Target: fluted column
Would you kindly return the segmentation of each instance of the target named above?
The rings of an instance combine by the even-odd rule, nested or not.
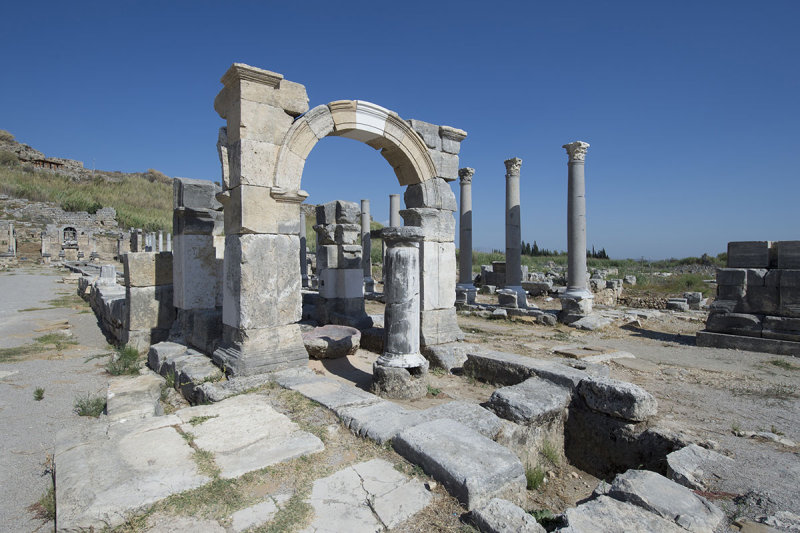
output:
[[[371,220],[370,213],[370,203],[368,199],[361,199],[361,234],[362,256],[362,266],[364,278],[364,287],[365,293],[370,292],[374,292],[374,280],[372,276],[371,253],[371,245],[370,224]]]
[[[512,290],[518,294],[517,303],[519,307],[527,307],[526,293],[521,286],[522,271],[521,266],[521,225],[520,202],[520,170],[522,159],[518,158],[512,158],[505,161],[506,171],[506,255],[505,289]]]

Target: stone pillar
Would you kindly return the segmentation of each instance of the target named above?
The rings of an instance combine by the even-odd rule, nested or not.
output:
[[[456,301],[462,303],[475,304],[477,291],[473,284],[472,267],[472,180],[474,173],[474,169],[466,167],[459,170],[460,186],[460,210],[459,233],[459,282],[456,289]]]
[[[300,226],[299,230],[300,248],[300,257],[301,286],[306,289],[309,285],[308,272],[307,248],[306,219],[305,212],[301,206],[300,213]]]
[[[41,238],[41,257],[50,256],[49,251],[49,238],[46,232],[41,232],[40,236]]]
[[[406,226],[416,226],[422,228],[424,237],[420,245],[420,257],[421,343],[424,347],[462,340],[464,336],[457,323],[455,304],[457,269],[455,253],[455,219],[453,214],[457,209],[456,199],[448,183],[443,178],[433,178],[421,183],[408,186],[405,193],[405,205],[408,207],[400,212]]]
[[[158,233],[158,252],[162,252],[165,251],[164,246],[164,241],[163,230],[159,230]]]
[[[386,303],[384,319],[384,350],[373,366],[372,392],[382,396],[397,399],[411,399],[423,397],[427,392],[427,381],[428,361],[420,354],[420,278],[419,243],[424,235],[424,229],[417,227],[388,227],[381,232],[382,238],[387,245],[384,295]]]
[[[400,194],[390,194],[390,216],[389,227],[401,227],[400,206]]]
[[[370,213],[370,203],[368,199],[361,199],[361,235],[362,257],[362,265],[364,276],[364,288],[365,292],[374,292],[374,281],[372,277],[371,252],[371,245],[370,224],[371,220]]]
[[[99,278],[97,281],[98,284],[103,285],[112,285],[116,284],[116,269],[115,265],[111,264],[101,265],[101,270]]]
[[[166,251],[171,252],[172,252],[172,234],[167,232],[166,237]]]
[[[337,200],[316,207],[316,224],[313,229],[317,232],[317,273],[319,280],[319,297],[317,301],[317,320],[322,324],[333,324],[357,327],[369,327],[372,323],[364,309],[364,279],[362,265],[362,250],[358,242],[361,227],[359,223],[359,207],[356,203]]]
[[[11,255],[16,255],[16,246],[15,237],[14,226],[13,222],[9,222],[8,229],[8,253],[13,254]]]
[[[568,324],[591,312],[593,295],[587,288],[586,229],[585,186],[584,170],[586,153],[590,144],[580,141],[563,145],[568,155],[568,276],[567,289],[561,299],[562,307],[561,319]]]
[[[308,97],[304,86],[285,79],[281,74],[235,62],[220,80],[224,86],[215,99],[214,108],[227,124],[219,132],[217,147],[222,171],[222,193],[216,196],[224,206],[225,249],[224,258],[223,339],[213,359],[231,375],[248,375],[307,365],[308,359],[298,323],[302,315],[301,278],[297,263],[300,251],[299,231],[300,205],[308,195],[286,175],[273,173],[279,159],[296,169],[302,169],[307,154],[284,150],[284,143],[296,117],[308,112]]]
[[[505,161],[506,171],[506,226],[505,230],[506,244],[506,272],[505,289],[517,293],[517,305],[521,308],[527,308],[527,301],[526,294],[521,285],[522,278],[521,257],[521,224],[520,201],[520,170],[522,159],[518,158],[512,158]]]

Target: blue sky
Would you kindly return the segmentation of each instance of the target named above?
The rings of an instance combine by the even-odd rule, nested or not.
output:
[[[474,167],[474,247],[483,249],[504,248],[504,159],[521,156],[522,238],[547,248],[566,249],[566,155],[561,145],[578,139],[592,143],[586,160],[588,246],[604,247],[612,257],[678,257],[723,252],[729,240],[800,240],[800,173],[798,169],[800,96],[800,1],[685,1],[457,2],[45,2],[6,3],[0,18],[0,126],[50,156],[71,157],[105,170],[139,171],[154,167],[169,175],[219,180],[216,134],[223,122],[212,109],[220,78],[233,61],[273,70],[307,87],[311,107],[339,99],[366,99],[411,118],[458,127],[470,133],[462,145],[460,165]],[[302,182],[311,202],[370,199],[375,220],[388,220],[388,194],[403,192],[386,162],[370,147],[349,139],[325,138],[311,151]]]

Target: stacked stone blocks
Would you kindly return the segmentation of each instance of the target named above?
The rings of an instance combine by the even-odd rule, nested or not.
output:
[[[130,252],[123,256],[126,308],[125,325],[122,342],[142,350],[153,344],[166,340],[175,319],[175,308],[173,304],[173,269],[172,254],[167,252]]]
[[[705,346],[731,347],[776,353],[800,354],[800,241],[748,241],[729,243],[727,268],[717,269],[717,298],[711,306],[705,331],[699,332],[697,338],[698,345]]]

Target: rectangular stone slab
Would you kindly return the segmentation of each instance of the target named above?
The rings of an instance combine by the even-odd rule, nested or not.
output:
[[[453,420],[443,419],[421,424],[403,431],[392,440],[393,447],[401,455],[413,463],[419,465],[430,475],[440,482],[469,510],[479,507],[496,497],[504,497],[517,501],[525,491],[526,483],[524,467],[518,458],[508,449]]]
[[[750,337],[705,331],[699,331],[696,335],[696,340],[697,346],[706,347],[725,348],[758,352],[772,353],[782,355],[789,355],[798,356],[800,353],[800,342],[795,342],[784,340]]]

